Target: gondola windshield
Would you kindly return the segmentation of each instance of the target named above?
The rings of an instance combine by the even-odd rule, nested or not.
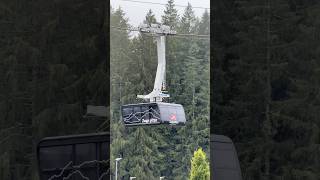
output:
[[[126,105],[122,107],[122,116],[124,124],[129,126],[130,125],[144,125],[167,124],[182,125],[186,122],[184,109],[183,108],[180,104],[166,103],[139,103],[141,104],[136,104]]]
[[[137,104],[133,105],[130,105],[124,106],[122,111],[123,115],[123,120],[125,124],[155,124],[160,123],[160,115],[159,110],[157,104]]]

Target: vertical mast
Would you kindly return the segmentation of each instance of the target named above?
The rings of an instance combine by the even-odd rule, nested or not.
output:
[[[159,94],[163,93],[162,92],[163,86],[165,82],[166,63],[165,54],[165,36],[158,36],[156,37],[157,47],[157,54],[158,62],[156,74],[153,91],[157,92]],[[159,97],[158,101],[162,101],[162,97]]]
[[[164,97],[169,97],[169,94],[165,94],[163,90],[166,88],[165,85],[166,62],[165,55],[165,36],[169,35],[173,35],[177,32],[170,30],[170,27],[163,25],[153,24],[150,26],[144,24],[139,27],[139,31],[142,33],[149,33],[155,37],[157,44],[157,61],[158,61],[156,74],[153,91],[147,95],[137,95],[137,97],[152,102],[162,102]]]

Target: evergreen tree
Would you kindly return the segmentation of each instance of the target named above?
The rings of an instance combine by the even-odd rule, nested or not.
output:
[[[153,13],[151,9],[149,9],[149,10],[144,21],[144,23],[149,24],[149,25],[157,23],[157,21],[154,14]]]
[[[206,9],[202,16],[199,26],[199,28],[198,33],[204,35],[209,35],[210,33],[210,16],[208,11]]]
[[[195,151],[191,161],[191,165],[190,180],[209,180],[210,178],[210,174],[209,163],[206,156],[205,151],[204,153],[200,147],[197,151]]]
[[[181,18],[180,23],[179,32],[188,34],[189,33],[194,33],[195,31],[196,22],[197,20],[195,16],[194,12],[190,3],[188,3],[187,7],[185,9],[183,16]]]
[[[164,12],[164,15],[162,17],[162,23],[169,26],[174,29],[176,26],[179,18],[178,13],[179,12],[175,9],[174,0],[168,0],[167,5],[166,3],[166,8]]]
[[[309,94],[316,99],[311,90],[317,86],[316,81],[312,80],[313,85],[309,84],[316,65],[312,60],[315,56],[313,48],[306,48],[312,46],[317,47],[309,30],[314,26],[314,19],[304,10],[315,8],[316,4],[309,2],[294,3],[286,1],[258,1],[254,4],[250,1],[219,3],[215,14],[214,45],[215,52],[213,55],[215,59],[213,69],[213,82],[221,87],[213,86],[212,93],[213,99],[212,116],[215,121],[211,128],[213,132],[230,136],[235,141],[239,154],[244,179],[311,179],[317,177],[317,173],[313,170],[318,166],[316,162],[311,160],[299,165],[298,161],[302,159],[302,152],[310,152],[310,157],[317,157],[314,152],[315,144],[319,140],[313,136],[319,132],[314,118],[310,116],[318,106],[313,104],[310,108]],[[228,7],[232,14],[228,14],[223,11]]]
[[[38,179],[38,168],[36,156],[37,143],[42,137],[94,132],[101,122],[97,120],[89,121],[83,117],[87,104],[105,105],[108,101],[107,85],[108,73],[106,73],[106,50],[104,45],[107,40],[105,34],[105,27],[108,22],[105,11],[105,3],[101,1],[83,2],[45,2],[35,1],[31,3],[27,1],[3,1],[0,6],[0,17],[2,33],[1,37],[0,70],[0,111],[2,115],[0,119],[0,179]]]

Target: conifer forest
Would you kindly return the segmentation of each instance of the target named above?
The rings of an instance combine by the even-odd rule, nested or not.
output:
[[[94,133],[104,121],[92,119],[87,119],[82,116],[86,113],[87,104],[98,105],[109,105],[109,76],[107,70],[107,62],[108,53],[106,45],[109,40],[107,35],[109,19],[108,15],[107,2],[100,0],[92,0],[88,1],[80,0],[61,1],[21,0],[16,1],[8,0],[1,0],[0,5],[0,116],[0,180],[38,180],[38,169],[36,161],[36,152],[37,142],[43,137],[88,133]]]
[[[168,92],[170,96],[169,102],[175,102],[183,105],[185,110],[187,122],[185,126],[179,127],[166,125],[155,126],[133,127],[126,128],[121,121],[120,106],[126,104],[139,103],[144,102],[136,98],[138,94],[147,94],[152,91],[157,65],[157,46],[153,37],[143,34],[133,35],[127,30],[133,26],[128,23],[128,17],[122,9],[111,7],[110,28],[110,43],[111,117],[111,162],[117,157],[122,157],[119,167],[120,176],[128,177],[133,176],[143,180],[156,179],[164,175],[168,179],[182,180],[190,178],[191,161],[193,154],[198,148],[202,148],[209,158],[209,120],[210,80],[209,61],[210,41],[209,37],[205,38],[192,37],[170,36],[166,37],[166,81]],[[210,16],[209,11],[203,10],[202,17],[196,17],[191,4],[187,6],[182,14],[178,14],[173,0],[169,0],[160,19],[156,19],[152,9],[146,12],[144,23],[148,24],[161,23],[169,26],[180,34],[193,34],[210,35]],[[111,163],[111,171],[114,172],[115,164]]]
[[[213,17],[211,21],[214,28],[212,29],[213,37],[212,42],[213,51],[211,55],[211,109],[211,133],[227,135],[235,142],[240,162],[243,179],[248,180],[311,180],[319,179],[320,175],[320,113],[320,83],[320,2],[311,0],[306,1],[292,0],[230,0],[226,1],[216,0],[212,5]]]

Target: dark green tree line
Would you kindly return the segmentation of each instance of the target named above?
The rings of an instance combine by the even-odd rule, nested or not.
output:
[[[36,161],[36,144],[42,138],[48,136],[66,135],[82,133],[94,133],[102,121],[93,120],[89,121],[82,117],[85,113],[85,109],[87,104],[100,105],[107,105],[109,100],[108,88],[107,55],[106,45],[107,39],[108,8],[104,1],[95,0],[90,2],[84,1],[1,1],[0,6],[0,32],[1,36],[0,71],[0,179],[17,179],[24,180],[37,179],[38,169]]]
[[[228,135],[236,142],[244,178],[245,179],[317,179],[319,175],[317,169],[320,161],[316,158],[320,152],[316,150],[319,145],[319,122],[317,116],[319,108],[317,103],[318,97],[314,90],[318,88],[319,77],[315,75],[319,67],[315,60],[318,58],[317,49],[319,45],[318,37],[319,3],[315,2],[279,1],[267,0],[265,1],[239,1],[219,2],[215,4],[217,8],[214,21],[214,38],[212,102],[212,124],[211,129],[213,133]]]

